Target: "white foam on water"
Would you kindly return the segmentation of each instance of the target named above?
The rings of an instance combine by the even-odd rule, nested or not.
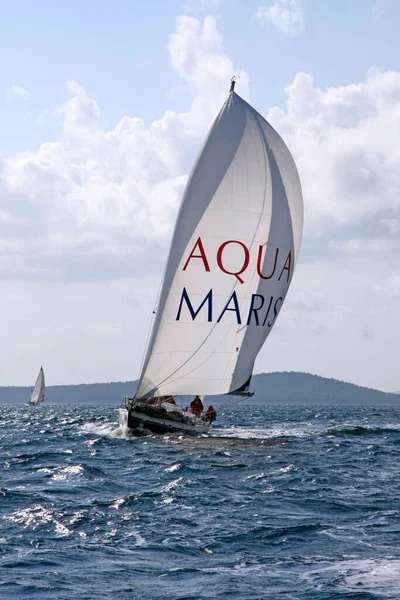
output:
[[[55,525],[55,530],[57,534],[61,537],[63,537],[67,536],[71,534],[71,532],[68,528],[58,521],[54,521]]]
[[[65,467],[59,467],[55,470],[57,471],[51,478],[52,480],[61,481],[65,481],[71,478],[71,476],[78,476],[82,474],[84,469],[82,465],[73,465]]]
[[[233,426],[225,429],[216,429],[212,430],[212,437],[225,437],[243,439],[267,439],[271,437],[268,430],[264,428],[248,427]]]
[[[16,524],[18,524],[35,529],[42,524],[53,523],[56,534],[62,537],[69,535],[71,532],[68,528],[55,518],[55,511],[52,509],[43,507],[42,505],[35,505],[26,509],[17,510],[8,515],[5,515],[4,518]]]
[[[262,472],[261,473],[257,473],[253,474],[250,475],[245,478],[246,480],[255,479],[257,480],[262,479],[269,476],[269,474]]]
[[[223,573],[228,574],[231,576],[243,577],[244,576],[254,576],[265,572],[265,566],[258,564],[248,564],[241,562],[237,564],[232,566],[226,566],[210,567],[205,569],[206,572],[219,574]]]
[[[371,559],[362,561],[350,561],[342,565],[342,568],[346,569],[347,573],[345,579],[345,583],[348,588],[352,590],[377,591],[381,594],[389,595],[398,594],[400,597],[400,560],[380,559]]]
[[[277,489],[271,486],[267,488],[266,487],[263,491],[262,489],[261,492],[263,494],[270,494],[275,492],[276,490]]]
[[[71,525],[75,523],[80,521],[85,515],[84,511],[80,510],[73,513],[72,517],[70,518],[69,522]]]
[[[137,532],[133,532],[132,534],[135,538],[136,542],[136,546],[142,547],[147,545],[146,539]]]
[[[100,424],[95,422],[89,422],[81,426],[80,430],[82,433],[91,434],[97,435],[102,437],[121,438],[125,438],[129,437],[127,430],[118,425],[107,423]]]
[[[285,467],[280,468],[278,471],[278,472],[283,473],[289,472],[295,469],[295,466],[292,464],[290,464]]]
[[[177,463],[173,465],[164,469],[167,472],[173,472],[180,469],[181,467],[181,463]]]
[[[340,561],[326,567],[317,570],[313,570],[302,576],[308,580],[312,580],[316,577],[320,578],[323,573],[333,572],[342,576],[341,580],[337,585],[347,591],[354,592],[362,592],[379,593],[380,597],[396,598],[400,597],[400,559],[372,559]]]
[[[291,437],[306,438],[316,434],[317,430],[309,428],[308,429],[301,427],[287,427],[283,426],[281,427],[277,427],[269,429],[269,436],[274,438],[279,437]]]
[[[116,509],[117,509],[125,503],[125,498],[121,497],[116,499],[111,506],[112,507]]]
[[[12,522],[35,528],[40,524],[49,522],[53,520],[53,511],[40,505],[34,505],[34,506],[24,509],[14,511],[8,515],[5,515],[4,518]]]
[[[161,491],[166,492],[167,492],[173,489],[178,486],[183,481],[183,477],[179,477],[179,478],[170,482],[161,488]]]
[[[104,534],[104,537],[107,538],[111,538],[115,536],[118,532],[117,528],[112,528],[112,529]]]
[[[242,439],[259,439],[264,440],[274,439],[282,437],[290,437],[305,438],[315,434],[316,430],[307,429],[302,427],[288,427],[284,426],[280,427],[249,427],[233,426],[225,429],[216,429],[212,430],[211,435],[214,437],[228,437]]]

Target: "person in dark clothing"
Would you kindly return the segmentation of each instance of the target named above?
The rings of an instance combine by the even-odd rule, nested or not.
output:
[[[207,409],[205,413],[205,418],[211,422],[209,423],[213,423],[217,416],[217,413],[213,406],[210,404]]]

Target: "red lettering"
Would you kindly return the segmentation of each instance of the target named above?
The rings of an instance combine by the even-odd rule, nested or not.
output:
[[[240,276],[247,268],[249,264],[250,258],[250,252],[245,244],[237,240],[229,240],[220,245],[217,254],[217,263],[220,269],[225,273],[230,275],[234,275],[242,284],[244,281]],[[244,261],[241,269],[235,272],[226,270],[222,263],[222,255],[224,250],[227,245],[232,243],[238,244],[243,248],[244,252]]]
[[[201,237],[199,237],[194,246],[183,268],[185,271],[187,267],[189,262],[192,258],[198,258],[202,259],[204,267],[206,271],[210,271],[209,263],[208,263],[206,255],[201,239]],[[200,254],[194,254],[194,253],[197,247],[200,252]]]
[[[290,278],[291,258],[291,252],[290,250],[286,260],[278,279],[279,282],[281,278],[283,273],[286,270],[288,272],[287,277],[287,281],[288,283]]]
[[[264,279],[268,279],[272,278],[275,272],[279,253],[279,249],[277,248],[276,250],[274,264],[272,273],[268,276],[264,276],[261,271],[262,265],[262,254],[263,246],[260,245],[259,247],[257,263],[257,272],[260,278]]]

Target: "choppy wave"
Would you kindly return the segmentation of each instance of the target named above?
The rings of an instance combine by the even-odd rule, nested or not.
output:
[[[193,438],[176,435],[135,437],[119,427],[116,410],[110,408],[45,406],[36,411],[4,406],[0,408],[0,540],[2,576],[0,583],[0,600],[19,598],[77,600],[118,598],[124,600],[239,598],[246,600],[289,598],[299,600],[376,600],[383,598],[398,600],[400,586],[399,509],[400,482],[397,469],[400,444],[400,409],[385,407],[322,407],[244,407],[222,411],[209,435]]]
[[[80,432],[91,434],[102,437],[119,438],[126,438],[130,437],[128,431],[120,426],[115,424],[107,423],[88,422],[83,424],[80,428]]]
[[[400,433],[400,425],[392,425],[388,424],[384,426],[373,426],[351,425],[339,425],[332,428],[328,429],[327,433],[330,434],[351,436],[376,435]]]
[[[400,559],[385,559],[372,558],[370,559],[352,559],[339,561],[317,569],[305,572],[301,577],[313,586],[328,586],[337,589],[338,597],[375,599],[380,598],[398,598],[400,587]]]

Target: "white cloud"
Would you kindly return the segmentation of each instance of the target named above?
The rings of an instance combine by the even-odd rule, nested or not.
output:
[[[169,44],[172,66],[192,90],[193,100],[188,112],[177,114],[170,109],[147,129],[140,118],[124,116],[113,130],[106,131],[100,127],[100,107],[83,87],[72,81],[67,82],[68,100],[57,109],[47,113],[48,117],[61,120],[62,131],[59,140],[44,143],[37,152],[23,152],[7,159],[0,159],[0,229],[3,250],[0,262],[0,278],[55,279],[106,279],[127,276],[150,269],[152,262],[163,261],[159,248],[166,248],[185,183],[199,146],[214,114],[228,94],[230,79],[233,73],[241,74],[240,91],[246,97],[248,89],[248,78],[245,72],[236,69],[224,51],[214,17],[206,17],[203,21],[187,16],[179,16]],[[146,267],[140,259],[146,251]]]
[[[193,91],[197,96],[191,109],[196,111],[196,116],[201,117],[205,103],[206,113],[206,120],[210,115],[210,111],[206,106],[211,104],[213,113],[228,94],[230,78],[235,74],[240,77],[240,94],[246,98],[248,94],[249,76],[241,69],[235,69],[230,59],[223,51],[223,43],[214,18],[209,16],[205,18],[203,23],[194,17],[180,16],[177,20],[176,32],[170,36],[169,50],[170,50],[172,66],[177,72],[191,87]],[[204,117],[201,121],[204,128]]]
[[[301,175],[306,201],[308,222],[312,224],[313,233],[322,234],[327,220],[344,227],[374,220],[376,229],[382,231],[380,221],[388,222],[397,216],[400,206],[400,185],[398,175],[400,167],[400,151],[397,132],[400,125],[400,72],[370,69],[363,82],[346,86],[333,87],[322,90],[315,86],[312,75],[298,72],[293,82],[286,90],[287,95],[286,110],[276,107],[270,110],[268,118],[282,135],[292,150]]]
[[[376,23],[386,15],[393,14],[397,4],[397,0],[374,0],[370,6],[370,14],[372,18],[372,23]]]
[[[29,101],[29,94],[28,92],[25,88],[14,85],[10,86],[12,87],[6,89],[6,96],[11,99],[12,97],[16,97],[21,99],[25,101]]]
[[[400,219],[392,218],[390,219],[384,219],[382,220],[382,224],[389,230],[390,234],[390,235],[395,236],[400,233]]]
[[[268,5],[259,7],[256,12],[257,17],[261,23],[268,23],[274,26],[279,31],[294,38],[304,30],[304,15],[300,0],[275,0],[274,2]]]

